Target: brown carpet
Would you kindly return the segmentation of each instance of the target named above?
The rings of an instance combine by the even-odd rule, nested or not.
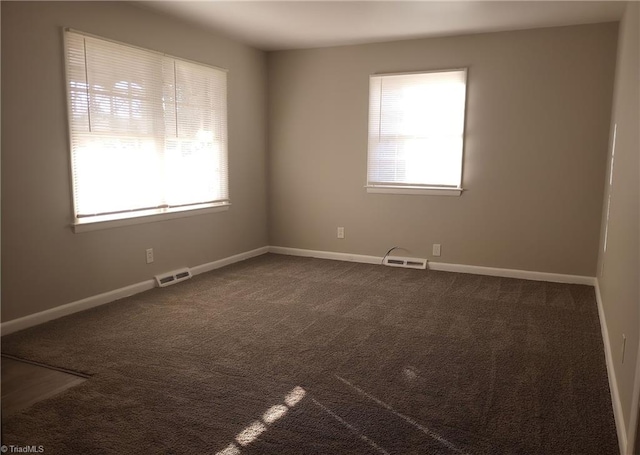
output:
[[[3,420],[3,444],[44,445],[47,454],[189,454],[511,454],[618,454],[618,449],[594,291],[591,287],[378,266],[269,254],[203,275],[171,287],[154,290],[4,337],[1,350],[7,354],[93,375],[85,383]]]

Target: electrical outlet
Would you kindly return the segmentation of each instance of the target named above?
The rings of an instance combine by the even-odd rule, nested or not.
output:
[[[433,244],[432,253],[433,256],[439,257],[441,254],[441,244]]]
[[[337,238],[342,239],[346,238],[345,237],[345,232],[344,227],[338,227],[337,230]]]
[[[626,338],[625,334],[622,334],[622,364],[624,364],[625,357],[626,343]]]
[[[154,255],[153,248],[148,248],[150,249],[146,249],[146,263],[148,264],[154,262]]]

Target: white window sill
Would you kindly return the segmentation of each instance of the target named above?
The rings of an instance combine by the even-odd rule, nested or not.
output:
[[[464,189],[462,188],[428,187],[407,187],[385,186],[366,186],[367,192],[373,193],[419,195],[451,196],[460,196]]]
[[[189,207],[136,212],[120,214],[97,216],[90,219],[78,219],[72,226],[75,233],[79,233],[97,230],[107,229],[131,225],[155,222],[179,218],[195,216],[229,210],[230,203],[218,203],[216,204],[205,204],[195,207]]]

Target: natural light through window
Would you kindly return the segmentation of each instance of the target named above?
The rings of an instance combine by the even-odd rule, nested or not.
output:
[[[369,133],[367,187],[369,192],[426,193],[431,190],[438,194],[444,194],[449,191],[460,194],[464,138],[465,107],[467,70],[460,70],[370,76]]]
[[[301,387],[297,386],[291,391],[285,397],[284,401],[287,406],[292,407],[299,403],[299,401],[303,399],[307,392]]]
[[[233,442],[223,449],[217,452],[216,455],[238,455],[242,453],[241,448],[249,445],[253,442],[263,433],[268,430],[268,426],[273,424],[285,415],[289,410],[300,402],[306,396],[306,392],[301,386],[296,386],[284,396],[284,404],[279,404],[271,406],[262,416],[262,421],[255,421],[248,425],[237,434]]]
[[[67,30],[65,36],[67,80],[75,220],[76,224],[228,205],[227,140],[227,74],[224,70]]]
[[[608,230],[610,218],[611,204],[611,194],[613,181],[615,158],[616,141],[617,133],[617,122],[614,126],[612,145],[612,149],[609,173],[608,186],[607,193],[608,191],[607,202],[606,217],[604,237],[603,246],[603,252],[606,253],[607,251],[608,235]],[[602,276],[604,272],[604,266],[606,258],[605,254],[601,262],[600,275]]]
[[[275,405],[266,411],[263,416],[264,423],[270,424],[274,422],[283,416],[288,411],[288,407],[283,405]]]
[[[236,436],[236,440],[241,446],[245,446],[249,444],[255,440],[260,434],[266,431],[267,427],[261,422],[253,422],[244,429]]]

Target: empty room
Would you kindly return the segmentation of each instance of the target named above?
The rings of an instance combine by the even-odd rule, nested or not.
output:
[[[640,454],[640,278],[639,2],[330,1],[68,2],[5,1],[1,3],[1,284],[2,452],[64,454]]]

